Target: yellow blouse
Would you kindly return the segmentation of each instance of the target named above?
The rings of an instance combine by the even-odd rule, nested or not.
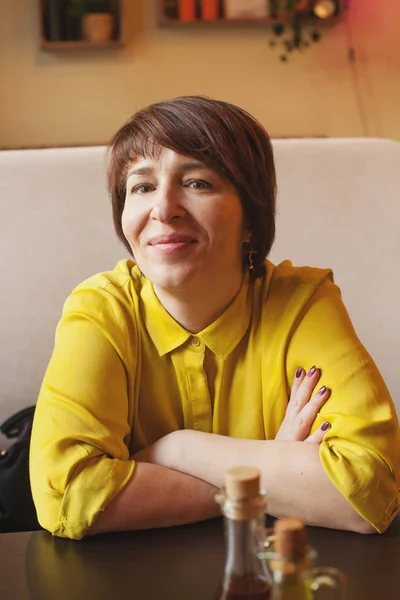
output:
[[[67,299],[56,333],[55,346],[40,392],[33,426],[30,462],[32,491],[41,525],[55,535],[79,539],[126,484],[136,466],[129,456],[175,429],[186,428],[241,438],[274,439],[284,415],[293,377],[298,366],[308,369],[315,363],[322,371],[321,382],[332,390],[331,396],[316,418],[312,431],[328,420],[332,425],[320,447],[321,462],[331,480],[359,513],[382,533],[400,509],[400,434],[395,410],[388,391],[373,361],[357,338],[330,271],[306,267],[296,268],[286,261],[276,267],[266,260],[267,276],[251,284],[245,279],[237,296],[220,318],[198,334],[192,335],[173,320],[157,299],[151,284],[131,261],[119,261],[114,271],[97,275],[80,284]]]

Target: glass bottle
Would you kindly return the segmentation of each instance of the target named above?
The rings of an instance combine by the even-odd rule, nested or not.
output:
[[[178,0],[178,14],[180,20],[188,22],[196,20],[197,15],[196,4],[196,0]]]
[[[201,19],[208,21],[213,21],[219,19],[219,4],[218,0],[202,0],[201,5]]]
[[[265,537],[264,516],[266,505],[265,492],[259,490],[260,478],[259,470],[249,467],[234,467],[227,471],[225,479],[225,489],[216,496],[216,500],[221,506],[224,517],[226,544],[226,559],[221,588],[216,596],[216,600],[270,600],[271,584],[271,577],[266,562],[260,559],[258,555],[263,547]]]
[[[329,598],[340,600],[344,599],[345,579],[341,572],[332,568],[315,568],[314,565],[317,554],[314,549],[306,545],[306,528],[303,521],[293,518],[286,518],[275,521],[273,540],[273,551],[259,554],[260,556],[269,559],[269,567],[272,574],[273,582],[271,600],[313,600],[313,592],[325,585],[332,589]]]

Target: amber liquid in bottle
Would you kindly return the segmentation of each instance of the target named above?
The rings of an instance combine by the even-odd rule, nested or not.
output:
[[[229,470],[226,477],[225,493],[220,494],[217,500],[221,505],[224,516],[226,544],[226,558],[222,584],[214,600],[270,600],[272,585],[272,580],[265,561],[259,559],[258,554],[265,534],[264,525],[264,512],[266,504],[264,497],[259,491],[259,474],[257,470],[247,467],[237,467]]]
[[[271,587],[268,582],[257,577],[249,575],[250,576],[243,576],[236,579],[231,579],[228,589],[223,589],[216,595],[216,600],[270,600],[271,596]]]

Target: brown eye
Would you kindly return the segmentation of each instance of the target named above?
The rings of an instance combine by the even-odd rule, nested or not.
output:
[[[195,180],[190,180],[184,183],[185,187],[196,190],[204,190],[212,188],[211,184],[204,180],[197,179]]]
[[[149,184],[138,184],[131,189],[131,193],[142,195],[154,190],[154,186],[153,186]]]

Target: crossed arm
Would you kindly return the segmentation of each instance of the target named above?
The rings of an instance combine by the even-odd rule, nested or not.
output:
[[[132,477],[123,490],[98,518],[90,530],[90,534],[119,530],[138,529],[176,525],[211,518],[221,513],[214,499],[216,489],[222,487],[226,469],[234,465],[253,465],[261,471],[262,483],[268,494],[268,512],[274,516],[296,516],[303,519],[307,524],[350,530],[362,533],[372,533],[376,530],[360,516],[329,479],[322,466],[319,456],[319,446],[326,430],[319,429],[309,436],[309,431],[316,414],[329,397],[329,390],[322,388],[316,393],[312,394],[320,376],[318,369],[310,375],[301,370],[301,375],[294,380],[291,396],[285,418],[275,440],[262,441],[233,438],[190,430],[181,430],[170,433],[148,448],[135,455],[136,467]]]

